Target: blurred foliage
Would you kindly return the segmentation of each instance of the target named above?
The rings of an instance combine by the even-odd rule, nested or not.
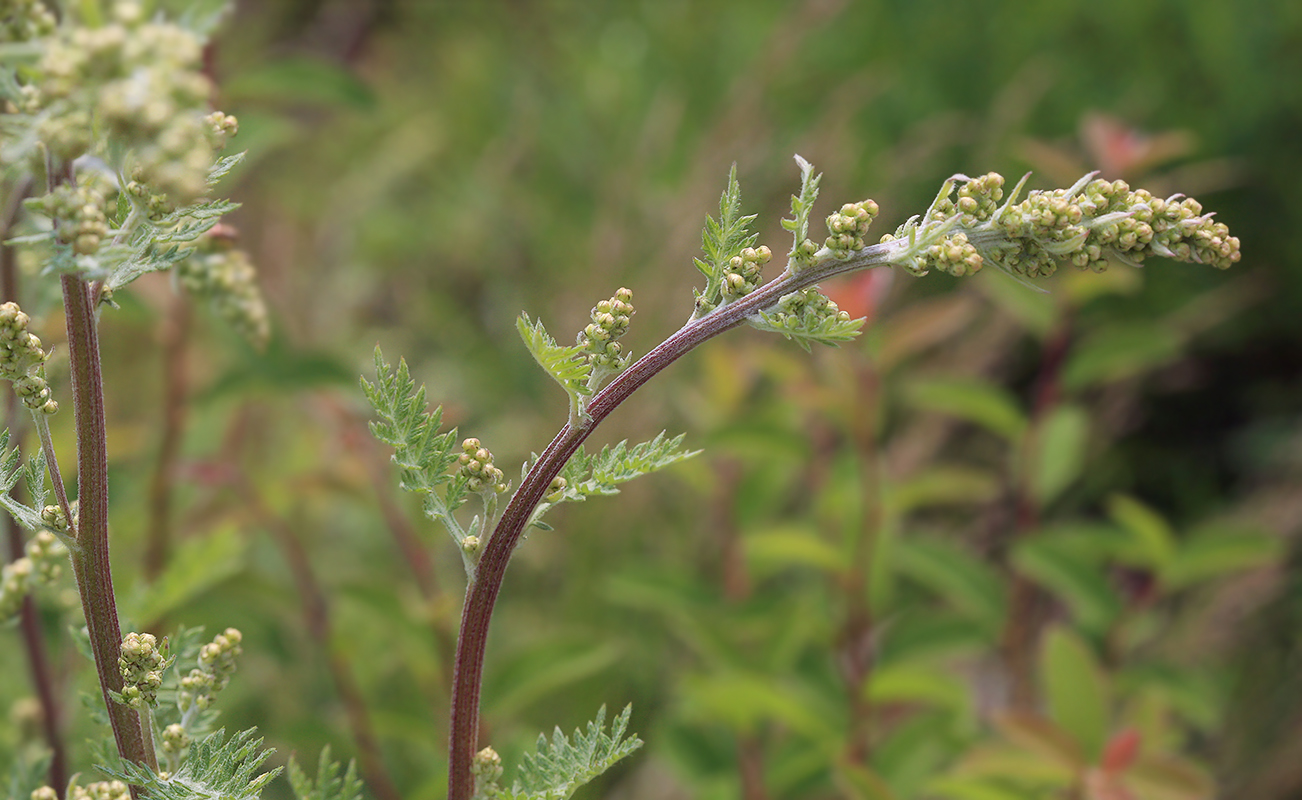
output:
[[[733,162],[764,242],[781,244],[797,151],[823,169],[827,207],[871,195],[882,204],[882,233],[924,208],[948,174],[1035,170],[1033,186],[1067,185],[1092,168],[1155,191],[1196,195],[1244,241],[1244,261],[1228,274],[1155,260],[1146,269],[1057,275],[1040,295],[992,273],[965,280],[870,273],[826,288],[843,308],[872,317],[859,342],[807,356],[791,343],[745,331],[714,341],[645,389],[599,433],[607,441],[682,429],[705,454],[608,500],[560,509],[521,547],[498,608],[484,688],[485,738],[515,764],[541,730],[578,727],[592,707],[634,705],[631,726],[648,744],[585,795],[627,798],[1092,798],[1292,797],[1301,790],[1298,623],[1302,616],[1302,327],[1302,258],[1286,242],[1302,225],[1302,4],[1156,0],[969,3],[855,0],[574,3],[278,0],[242,3],[211,54],[223,109],[240,117],[235,221],[276,311],[274,344],[262,355],[234,342],[218,321],[180,307],[164,277],[148,276],[103,320],[114,498],[114,567],[124,616],[153,631],[196,625],[243,630],[246,656],[222,703],[228,728],[257,726],[283,757],[310,763],[323,745],[357,760],[373,794],[378,770],[407,799],[442,796],[449,659],[464,577],[454,546],[424,521],[368,433],[357,383],[376,345],[405,358],[447,420],[512,464],[541,449],[566,416],[566,401],[517,341],[513,322],[523,309],[565,342],[595,301],[626,285],[639,299],[627,343],[640,355],[688,318],[699,230]],[[34,763],[27,683],[9,679],[0,694],[15,724],[0,728],[0,762]],[[53,660],[69,691],[94,685],[61,631],[70,603],[56,594],[44,602]],[[161,572],[146,571],[147,532],[161,525],[169,545]],[[85,764],[86,715],[67,701],[67,737]],[[21,675],[21,658],[4,631],[2,674]],[[162,430],[179,420],[184,442],[169,456]],[[57,343],[59,324],[51,311],[41,336]],[[73,453],[71,429],[56,431],[62,453]]]

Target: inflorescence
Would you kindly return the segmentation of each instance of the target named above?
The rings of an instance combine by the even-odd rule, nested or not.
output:
[[[621,287],[611,298],[598,302],[591,312],[591,322],[577,335],[577,344],[584,348],[583,356],[592,364],[594,374],[607,374],[620,371],[629,364],[629,354],[624,353],[622,346],[617,340],[627,333],[634,310],[632,303],[632,290]]]
[[[40,340],[28,330],[30,319],[13,301],[0,304],[0,379],[12,381],[15,392],[29,409],[51,416],[58,411],[58,406],[43,375],[43,368],[49,354],[42,349]]]
[[[1002,206],[1004,178],[993,172],[976,179],[958,175],[948,181],[922,220],[914,219],[882,242],[908,239],[909,245],[894,262],[917,275],[935,269],[957,276],[974,274],[988,261],[1004,271],[1032,278],[1052,275],[1061,263],[1068,262],[1079,268],[1102,272],[1112,260],[1138,267],[1151,255],[1226,269],[1240,259],[1240,243],[1195,200],[1178,194],[1163,200],[1144,190],[1132,190],[1126,182],[1097,179],[1092,173],[1066,190],[1032,191],[1022,203],[1015,202],[1025,179]]]

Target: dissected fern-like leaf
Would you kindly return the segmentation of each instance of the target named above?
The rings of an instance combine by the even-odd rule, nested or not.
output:
[[[299,766],[296,760],[291,757],[288,766],[288,778],[295,796],[300,800],[361,800],[363,784],[357,774],[355,762],[350,760],[347,768],[341,776],[341,764],[331,759],[328,744],[321,751],[315,780],[308,776]]]
[[[819,191],[819,185],[822,175],[813,173],[813,165],[798,154],[794,157],[801,171],[801,186],[799,195],[793,195],[791,201],[792,217],[781,220],[782,228],[792,232],[794,241],[790,256],[796,256],[798,249],[808,236],[809,219]]]
[[[736,164],[732,165],[729,176],[727,187],[721,196],[719,218],[707,217],[702,236],[705,259],[694,259],[695,266],[706,278],[705,288],[696,292],[696,317],[702,316],[717,307],[722,301],[722,283],[730,260],[745,248],[754,245],[758,237],[749,227],[757,215],[743,215],[741,211],[740,190],[736,175]]]
[[[557,727],[550,741],[543,735],[539,736],[536,753],[525,755],[517,779],[510,790],[493,787],[488,795],[496,800],[567,800],[581,787],[642,746],[643,742],[634,734],[625,738],[631,711],[631,705],[612,721],[609,733],[605,730],[606,709],[603,705],[594,720],[588,723],[585,731],[576,729],[571,740]]]
[[[7,428],[0,433],[0,507],[9,513],[20,525],[29,530],[45,527],[38,511],[19,502],[10,496],[10,492],[21,478],[30,473],[23,463],[18,447],[9,448],[10,434]],[[44,462],[42,456],[41,460],[42,466]]]
[[[540,519],[545,512],[556,505],[565,501],[581,502],[592,496],[617,494],[621,484],[697,455],[701,451],[690,451],[681,448],[684,435],[669,438],[663,431],[653,439],[630,447],[626,441],[604,447],[599,453],[590,455],[581,447],[566,465],[561,474],[567,484],[561,492],[539,504],[531,519],[530,524],[541,529],[550,530]],[[525,468],[532,466],[530,461]]]
[[[565,390],[570,399],[572,408],[577,410],[579,399],[593,392],[588,383],[592,370],[590,362],[580,356],[585,349],[582,345],[560,346],[546,331],[541,320],[531,322],[527,314],[522,314],[517,320],[517,330],[534,360]]]
[[[185,761],[175,773],[164,779],[143,765],[127,761],[112,765],[102,765],[98,768],[109,776],[143,788],[144,794],[152,800],[208,800],[215,797],[224,800],[256,800],[264,786],[280,772],[279,768],[257,775],[257,771],[274,750],[261,750],[263,739],[256,737],[256,728],[237,733],[227,741],[223,729],[192,745]]]
[[[464,535],[452,514],[466,499],[466,480],[450,475],[447,470],[456,462],[456,428],[440,433],[442,407],[426,412],[425,387],[417,387],[403,359],[395,370],[385,361],[378,346],[375,353],[376,383],[360,380],[362,390],[379,419],[370,423],[370,431],[380,441],[394,448],[393,460],[401,470],[401,489],[424,495],[424,509],[427,516],[444,524],[459,541]]]

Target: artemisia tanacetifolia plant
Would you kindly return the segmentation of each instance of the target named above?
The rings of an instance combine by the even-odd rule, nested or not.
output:
[[[828,234],[820,245],[810,238],[810,221],[821,175],[797,155],[802,181],[783,226],[794,236],[782,273],[765,284],[761,272],[774,253],[749,228],[755,217],[743,214],[735,167],[721,199],[718,219],[708,219],[703,235],[704,257],[695,261],[705,280],[686,324],[635,362],[619,343],[633,313],[632,292],[624,287],[592,308],[592,321],[569,347],[558,344],[539,323],[522,314],[517,327],[532,356],[569,395],[569,418],[544,451],[524,465],[518,487],[499,511],[498,498],[510,489],[491,452],[475,438],[458,442],[456,429],[440,433],[441,412],[425,413],[424,390],[416,388],[402,362],[395,371],[376,353],[377,382],[362,384],[381,421],[372,426],[377,437],[395,448],[404,488],[424,494],[425,514],[446,526],[461,550],[469,580],[457,649],[451,717],[449,797],[568,797],[576,787],[637,746],[635,737],[620,745],[628,710],[587,761],[577,758],[532,763],[511,789],[499,787],[500,761],[491,747],[477,751],[478,713],[484,654],[492,612],[511,555],[530,527],[548,529],[541,517],[556,504],[617,492],[617,484],[691,456],[678,438],[659,437],[634,447],[623,443],[589,454],[582,445],[603,419],[652,377],[704,341],[742,324],[783,335],[808,349],[812,343],[835,344],[853,339],[862,325],[820,292],[816,284],[837,275],[877,267],[897,267],[917,276],[936,270],[960,277],[972,275],[989,265],[1019,280],[1048,276],[1064,263],[1100,272],[1112,262],[1140,266],[1149,255],[1225,268],[1239,260],[1239,242],[1192,198],[1163,198],[1088,174],[1068,189],[1023,193],[1026,177],[1005,194],[1005,178],[994,173],[974,178],[958,174],[945,181],[930,207],[872,245],[865,238],[879,207],[872,199],[845,205],[827,218]],[[464,526],[453,513],[474,496],[481,512]],[[568,752],[559,738],[551,753]],[[540,739],[540,761],[546,757],[547,743]],[[589,735],[599,735],[600,719]]]
[[[182,286],[211,300],[216,310],[256,345],[266,340],[269,324],[247,259],[216,224],[235,204],[207,198],[211,185],[240,160],[217,155],[238,126],[234,118],[207,108],[212,86],[201,70],[202,43],[217,15],[193,15],[181,25],[148,16],[139,2],[64,4],[57,19],[40,1],[7,2],[0,18],[0,75],[4,269],[16,271],[20,247],[40,279],[58,278],[63,297],[78,449],[76,498],[66,491],[48,422],[59,409],[45,378],[46,351],[12,296],[0,308],[0,372],[30,412],[41,445],[26,462],[4,436],[0,504],[31,534],[23,556],[6,566],[0,588],[0,613],[19,614],[32,587],[55,578],[63,556],[70,557],[117,755],[102,753],[107,781],[67,788],[75,797],[255,798],[276,772],[256,773],[267,754],[251,729],[229,737],[213,728],[212,698],[228,683],[243,636],[231,628],[204,644],[197,630],[181,631],[169,642],[144,632],[121,634],[108,561],[107,449],[97,323],[115,293],[143,274],[172,268]],[[620,341],[634,315],[633,292],[623,287],[597,304],[574,345],[559,345],[539,322],[522,315],[517,327],[527,349],[569,397],[567,420],[548,447],[526,463],[513,493],[486,443],[440,429],[440,412],[429,412],[404,363],[393,370],[376,350],[377,378],[362,385],[378,416],[374,434],[395,449],[404,488],[423,494],[425,514],[447,527],[462,554],[468,583],[455,665],[450,739],[449,798],[564,798],[639,746],[626,709],[606,728],[604,710],[582,732],[541,741],[511,787],[503,787],[501,758],[476,742],[484,654],[492,612],[511,555],[529,528],[549,529],[542,517],[555,505],[618,492],[619,484],[693,456],[676,436],[585,451],[584,441],[610,413],[652,377],[704,341],[742,324],[780,334],[804,347],[850,341],[863,326],[817,290],[820,280],[878,266],[967,277],[990,265],[1020,280],[1048,275],[1064,263],[1098,271],[1115,262],[1137,266],[1150,255],[1226,268],[1239,259],[1238,241],[1189,197],[1162,198],[1088,175],[1068,189],[1022,194],[1026,178],[1006,194],[1001,175],[952,176],[926,211],[871,245],[865,237],[879,207],[871,200],[845,205],[827,218],[828,235],[816,243],[809,229],[820,176],[799,156],[801,184],[784,225],[794,240],[781,273],[765,283],[762,275],[774,252],[759,243],[743,210],[734,168],[716,218],[707,221],[697,268],[704,277],[686,324],[635,362]],[[354,798],[361,788],[352,768],[344,772],[324,752],[314,780],[291,763],[290,782],[299,797]],[[44,786],[32,794],[42,800],[59,797],[64,787]],[[480,512],[467,521],[457,512],[473,498]],[[7,494],[22,481],[30,504]]]

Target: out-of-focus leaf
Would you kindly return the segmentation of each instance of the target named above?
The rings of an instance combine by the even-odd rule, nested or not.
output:
[[[977,652],[989,646],[989,636],[968,620],[946,611],[928,614],[914,612],[901,614],[897,617],[888,617],[884,627],[880,665],[921,661]]]
[[[988,565],[954,545],[943,541],[914,538],[906,538],[896,542],[895,563],[900,572],[934,591],[949,602],[954,610],[977,621],[987,635],[995,635],[1002,625],[1005,612],[1005,595],[1000,578]]]
[[[371,89],[351,72],[340,65],[322,59],[300,57],[282,57],[238,73],[223,83],[223,94],[232,101],[241,103],[266,102],[294,105],[310,104],[328,107],[345,107],[365,110],[373,105],[374,97]]]
[[[959,777],[943,777],[929,782],[926,786],[926,795],[953,800],[1038,800],[1040,793],[1021,789],[998,781],[981,778]]]
[[[738,672],[728,672],[690,678],[683,682],[682,700],[690,715],[725,725],[737,732],[753,733],[766,723],[777,723],[801,734],[831,744],[839,740],[840,731],[813,711],[811,705],[795,691],[787,689],[772,677]]]
[[[1169,755],[1154,755],[1140,757],[1126,775],[1126,783],[1134,787],[1138,796],[1148,800],[1208,800],[1216,795],[1215,782],[1204,770],[1186,759]]]
[[[1047,750],[1048,745],[1041,742],[1028,746],[1015,744],[977,745],[968,750],[958,765],[951,771],[955,776],[975,780],[984,779],[1028,787],[1032,790],[1028,796],[1037,800],[1053,796],[1052,790],[1071,786],[1079,770],[1063,763],[1061,758]]]
[[[1026,428],[1026,417],[1007,389],[984,381],[961,378],[936,378],[911,384],[906,393],[907,401],[918,408],[935,411],[975,423],[1007,439],[1017,439]]]
[[[1041,536],[1022,540],[1014,549],[1011,559],[1015,569],[1064,602],[1080,625],[1091,633],[1100,634],[1106,630],[1121,611],[1122,603],[1099,566],[1089,562],[1059,545],[1052,537]]]
[[[1175,535],[1166,521],[1153,510],[1132,497],[1118,494],[1110,497],[1108,501],[1109,515],[1131,535],[1135,544],[1134,557],[1137,564],[1159,570],[1163,569],[1177,550]]]
[[[914,663],[897,663],[873,670],[864,688],[864,695],[875,703],[893,703],[926,704],[961,714],[966,712],[970,705],[968,688],[961,679],[947,672]]]
[[[1283,542],[1272,536],[1254,531],[1223,530],[1209,531],[1192,536],[1182,544],[1166,563],[1158,577],[1167,590],[1177,590],[1208,579],[1234,572],[1268,565],[1280,559],[1284,551]]]
[[[883,372],[889,371],[901,361],[923,350],[941,343],[951,341],[953,336],[968,327],[979,309],[979,303],[970,296],[954,293],[949,295],[915,303],[881,321],[880,350],[877,355],[877,361]]]
[[[1089,418],[1083,409],[1070,405],[1063,405],[1054,409],[1035,430],[1034,460],[1028,476],[1033,496],[1041,506],[1047,505],[1080,476],[1084,463],[1089,431]]]
[[[1169,361],[1179,354],[1182,344],[1180,337],[1170,326],[1155,322],[1112,323],[1102,328],[1077,346],[1063,371],[1063,384],[1068,390],[1073,391],[1130,377],[1152,369]]]
[[[890,787],[876,772],[862,765],[842,762],[836,765],[835,771],[837,782],[845,791],[846,796],[855,800],[897,800],[897,796]]]
[[[1086,757],[1092,764],[1101,753],[1107,738],[1111,716],[1111,695],[1108,680],[1089,645],[1073,632],[1061,626],[1055,626],[1045,633],[1040,662],[1041,681],[1047,706],[1052,719],[1081,745]]]
[[[846,568],[845,558],[840,551],[820,538],[816,529],[811,526],[790,525],[746,535],[744,539],[744,548],[748,559],[756,570],[769,574],[787,567],[804,566],[835,573],[842,572]]]
[[[246,541],[234,527],[217,530],[208,535],[184,540],[179,544],[165,570],[154,583],[149,586],[133,605],[132,617],[143,622],[159,619],[239,572],[243,567]]]
[[[954,504],[975,504],[988,502],[996,496],[1001,488],[998,478],[990,472],[978,469],[952,466],[937,466],[920,472],[909,479],[892,487],[884,498],[895,514],[904,514],[916,508]]]
[[[1073,776],[1081,771],[1086,763],[1079,741],[1057,724],[1035,714],[1016,712],[997,714],[993,719],[995,726],[1007,741],[1026,751],[1034,754],[1053,769],[1048,774]]]
[[[491,683],[485,690],[491,712],[506,718],[518,714],[522,708],[563,688],[602,672],[618,662],[621,654],[620,648],[610,643],[595,644],[552,640],[541,644],[536,648],[509,660],[505,667],[491,674]]]
[[[947,765],[953,756],[950,742],[954,732],[954,717],[947,711],[926,711],[910,716],[890,728],[888,734],[883,736],[874,745],[871,762],[877,773],[902,797],[917,797],[923,785]]]
[[[1008,280],[1002,275],[990,280],[973,281],[977,290],[987,297],[1005,316],[1011,317],[1034,336],[1042,338],[1048,335],[1058,317],[1058,306],[1052,295],[1043,293],[1014,280]]]

